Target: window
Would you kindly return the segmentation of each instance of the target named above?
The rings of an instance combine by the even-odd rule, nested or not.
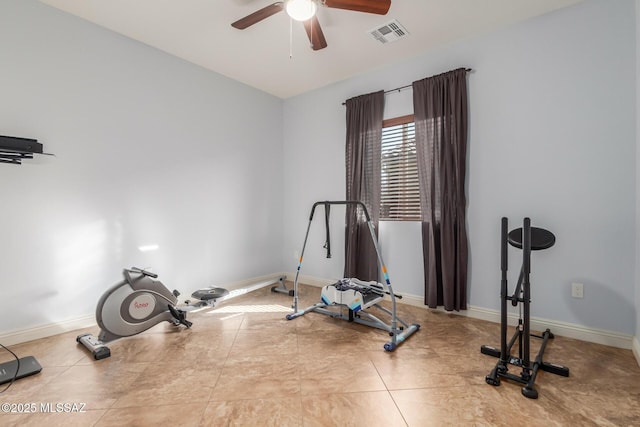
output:
[[[415,134],[414,116],[410,115],[387,120],[383,122],[381,150],[381,186],[380,219],[385,220],[421,221],[420,199]]]

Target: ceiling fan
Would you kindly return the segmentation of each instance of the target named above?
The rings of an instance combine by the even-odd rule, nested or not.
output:
[[[303,22],[313,50],[319,50],[328,46],[316,15],[318,5],[330,8],[341,9],[382,15],[386,15],[391,5],[391,0],[285,0],[276,2],[257,11],[231,24],[235,28],[242,30],[247,28],[279,12],[285,10],[292,19]]]

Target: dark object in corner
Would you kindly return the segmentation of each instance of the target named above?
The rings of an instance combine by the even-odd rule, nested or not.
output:
[[[43,145],[39,143],[34,139],[6,136],[0,136],[0,163],[22,164],[21,163],[23,159],[32,159],[34,154],[48,154],[43,152]]]
[[[42,369],[41,366],[33,356],[28,356],[18,359],[20,360],[13,360],[0,364],[0,384],[3,384],[32,375],[39,373]]]

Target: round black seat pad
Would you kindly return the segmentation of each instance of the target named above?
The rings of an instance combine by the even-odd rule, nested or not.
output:
[[[554,234],[547,230],[535,227],[531,227],[531,250],[543,250],[552,247],[555,243],[555,238]],[[522,240],[523,228],[517,228],[508,233],[508,243],[517,248],[522,249]]]
[[[206,301],[207,300],[220,298],[224,296],[229,294],[229,290],[222,288],[210,287],[212,288],[208,288],[200,289],[192,293],[192,297],[197,299]]]

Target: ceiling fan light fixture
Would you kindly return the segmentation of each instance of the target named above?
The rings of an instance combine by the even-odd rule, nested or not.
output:
[[[317,10],[317,5],[315,1],[311,0],[288,0],[285,7],[288,15],[293,19],[299,21],[306,21],[312,18],[316,14]]]

